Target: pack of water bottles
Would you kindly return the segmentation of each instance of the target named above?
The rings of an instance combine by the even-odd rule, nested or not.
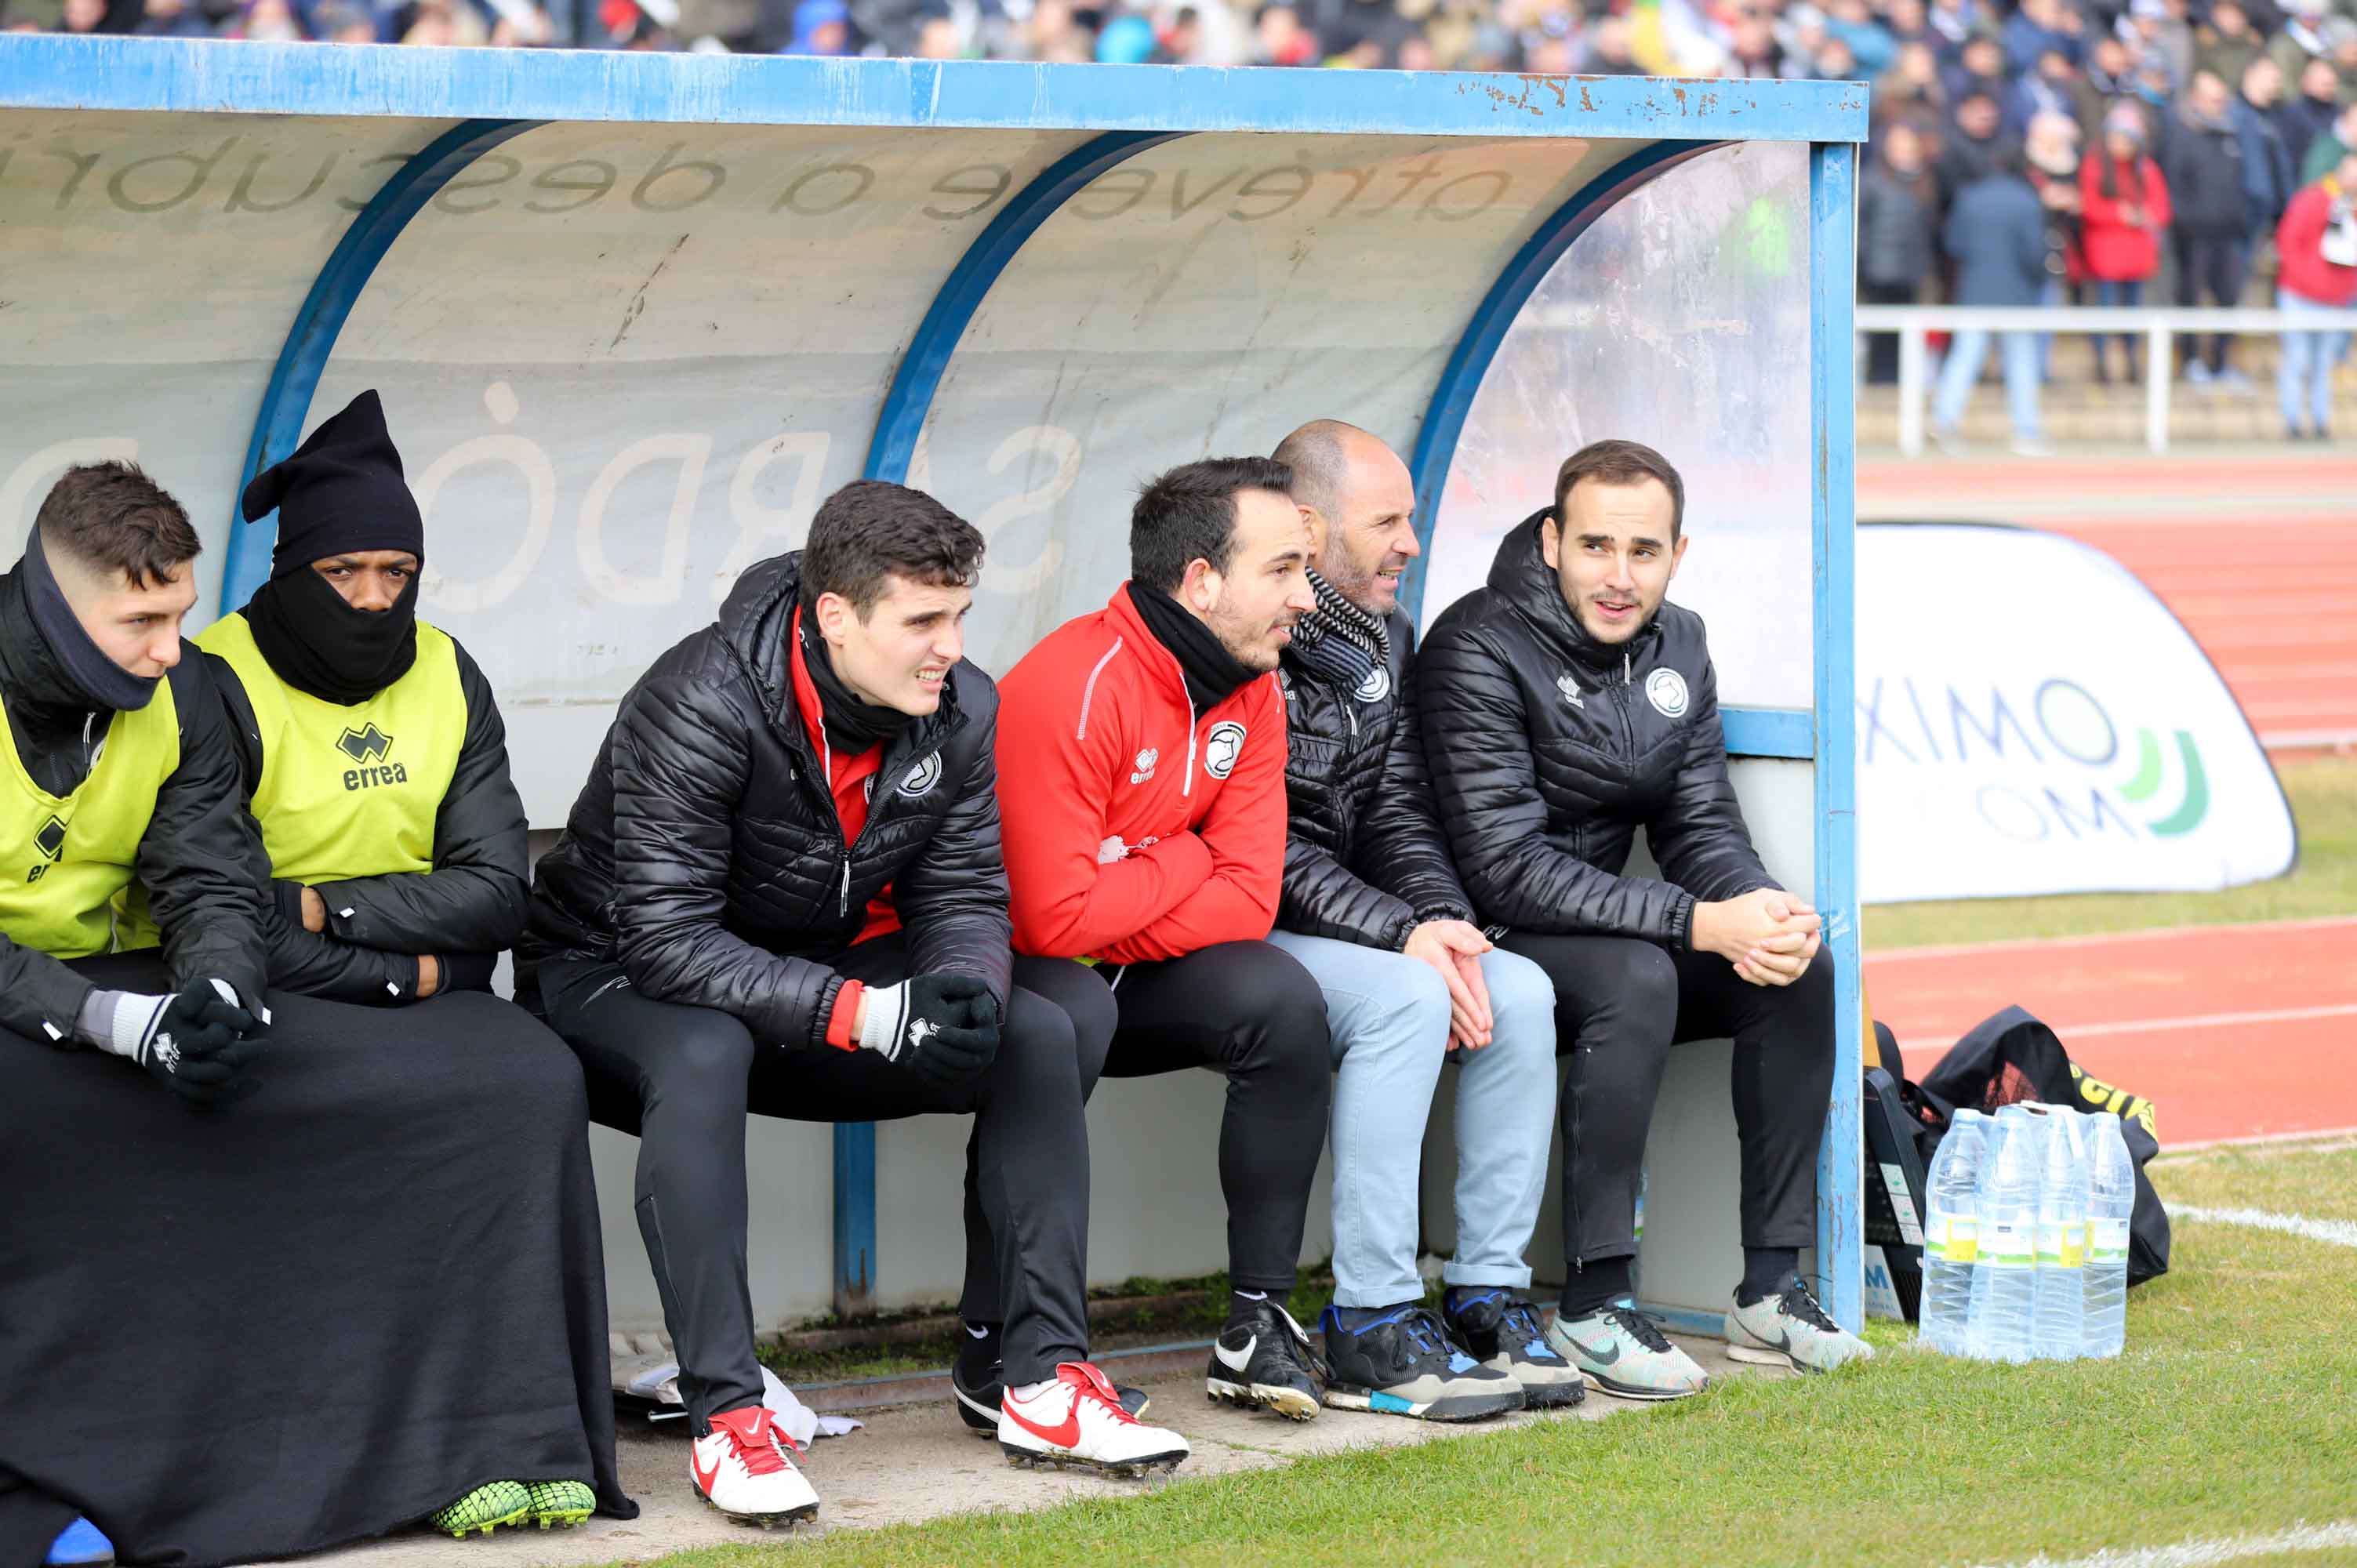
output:
[[[2130,1219],[2136,1195],[2135,1167],[2116,1114],[2027,1101],[2004,1107],[1994,1114],[1958,1110],[1929,1170],[1920,1338],[1932,1348],[1972,1359],[2008,1361],[2116,1357],[2123,1349]]]

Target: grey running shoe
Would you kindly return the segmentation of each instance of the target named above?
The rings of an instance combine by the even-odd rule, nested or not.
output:
[[[1650,1318],[1631,1307],[1612,1305],[1574,1322],[1559,1316],[1548,1328],[1548,1340],[1597,1390],[1623,1399],[1658,1401],[1687,1397],[1706,1391],[1709,1380],[1700,1367],[1666,1337]]]
[[[1736,1301],[1726,1316],[1725,1328],[1730,1358],[1750,1363],[1787,1366],[1803,1372],[1824,1372],[1848,1362],[1872,1360],[1875,1351],[1865,1340],[1844,1330],[1828,1316],[1796,1274],[1782,1292],[1766,1296],[1748,1307]]]

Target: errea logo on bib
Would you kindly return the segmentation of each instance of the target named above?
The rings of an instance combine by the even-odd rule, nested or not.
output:
[[[29,883],[39,880],[60,857],[68,832],[68,824],[60,818],[52,813],[34,834],[33,843],[42,859],[28,868],[25,880]]]
[[[1234,721],[1223,721],[1211,730],[1204,742],[1203,759],[1206,772],[1213,778],[1224,779],[1231,774],[1239,757],[1247,735],[1246,725]]]
[[[346,728],[335,743],[339,750],[360,766],[343,772],[343,786],[349,792],[385,785],[405,784],[408,780],[404,765],[390,759],[393,740],[372,721],[360,730]]]
[[[1672,668],[1658,668],[1651,673],[1644,683],[1645,694],[1652,704],[1664,716],[1674,719],[1684,716],[1690,703],[1688,688],[1682,675]]]

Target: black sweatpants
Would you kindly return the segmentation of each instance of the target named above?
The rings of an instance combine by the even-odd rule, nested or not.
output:
[[[2198,306],[2201,292],[2206,289],[2216,306],[2232,309],[2239,306],[2249,272],[2252,248],[2250,240],[2237,235],[2190,234],[2179,231],[2173,237],[2177,263],[2176,302],[2180,308]],[[2212,334],[2205,360],[2213,375],[2225,371],[2233,339],[2227,333]],[[2189,332],[2179,338],[2179,364],[2190,364],[2198,353],[2200,336]]]
[[[1544,967],[1556,988],[1559,1051],[1569,1059],[1558,1112],[1566,1150],[1562,1214],[1566,1260],[1572,1265],[1635,1255],[1633,1203],[1647,1135],[1671,1045],[1690,1040],[1733,1036],[1732,1096],[1740,1142],[1740,1239],[1746,1247],[1805,1248],[1815,1241],[1815,1168],[1834,1079],[1833,961],[1824,950],[1789,987],[1755,987],[1717,955],[1674,950],[1638,939],[1510,933],[1499,944]]]
[[[1085,1268],[1089,1176],[1082,1061],[1102,1059],[1114,1014],[1103,983],[1075,962],[1021,958],[993,1066],[967,1083],[944,1088],[873,1053],[757,1041],[740,1019],[721,1011],[643,998],[613,963],[558,961],[543,965],[537,982],[546,1020],[579,1055],[590,1087],[593,1119],[640,1135],[635,1210],[682,1368],[681,1388],[699,1434],[713,1414],[761,1402],[747,1265],[748,1209],[744,1119],[748,1112],[817,1122],[878,1121],[931,1113],[977,1115],[969,1148],[969,1189],[992,1238],[979,1248],[969,1239],[968,1317],[1006,1323],[1005,1375],[1015,1384],[1049,1380],[1059,1362],[1086,1359]],[[907,978],[907,941],[898,935],[863,943],[827,961],[843,975],[880,986]],[[973,1279],[978,1257],[994,1265]]]
[[[1311,1187],[1326,1135],[1332,1082],[1326,1005],[1318,983],[1294,958],[1264,941],[1220,943],[1178,959],[1105,970],[1120,1013],[1103,1072],[1113,1078],[1144,1077],[1202,1066],[1221,1070],[1228,1079],[1218,1158],[1228,1219],[1230,1272],[1234,1287],[1284,1296],[1295,1283]]]

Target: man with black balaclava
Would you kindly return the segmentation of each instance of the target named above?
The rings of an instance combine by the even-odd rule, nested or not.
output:
[[[248,870],[262,854],[210,663],[178,638],[196,596],[197,537],[174,499],[128,464],[71,469],[43,501],[24,562],[0,583],[0,841],[17,846],[0,856],[0,1099],[11,1111],[0,1150],[0,1563],[35,1562],[78,1509],[105,1530],[122,1561],[237,1562],[288,1557],[425,1520],[455,1532],[632,1511],[616,1479],[599,1235],[579,1075],[562,1045],[506,1003],[464,994],[397,1015],[264,988],[269,911]]]
[[[246,520],[279,515],[272,575],[243,607],[199,636],[231,716],[244,789],[269,855],[276,916],[270,923],[273,984],[344,1001],[396,1005],[455,990],[488,990],[496,957],[521,935],[528,900],[526,819],[511,778],[500,715],[490,684],[462,647],[415,614],[424,549],[422,520],[385,425],[378,393],[371,390],[317,428],[292,456],[255,477],[242,497]]]

